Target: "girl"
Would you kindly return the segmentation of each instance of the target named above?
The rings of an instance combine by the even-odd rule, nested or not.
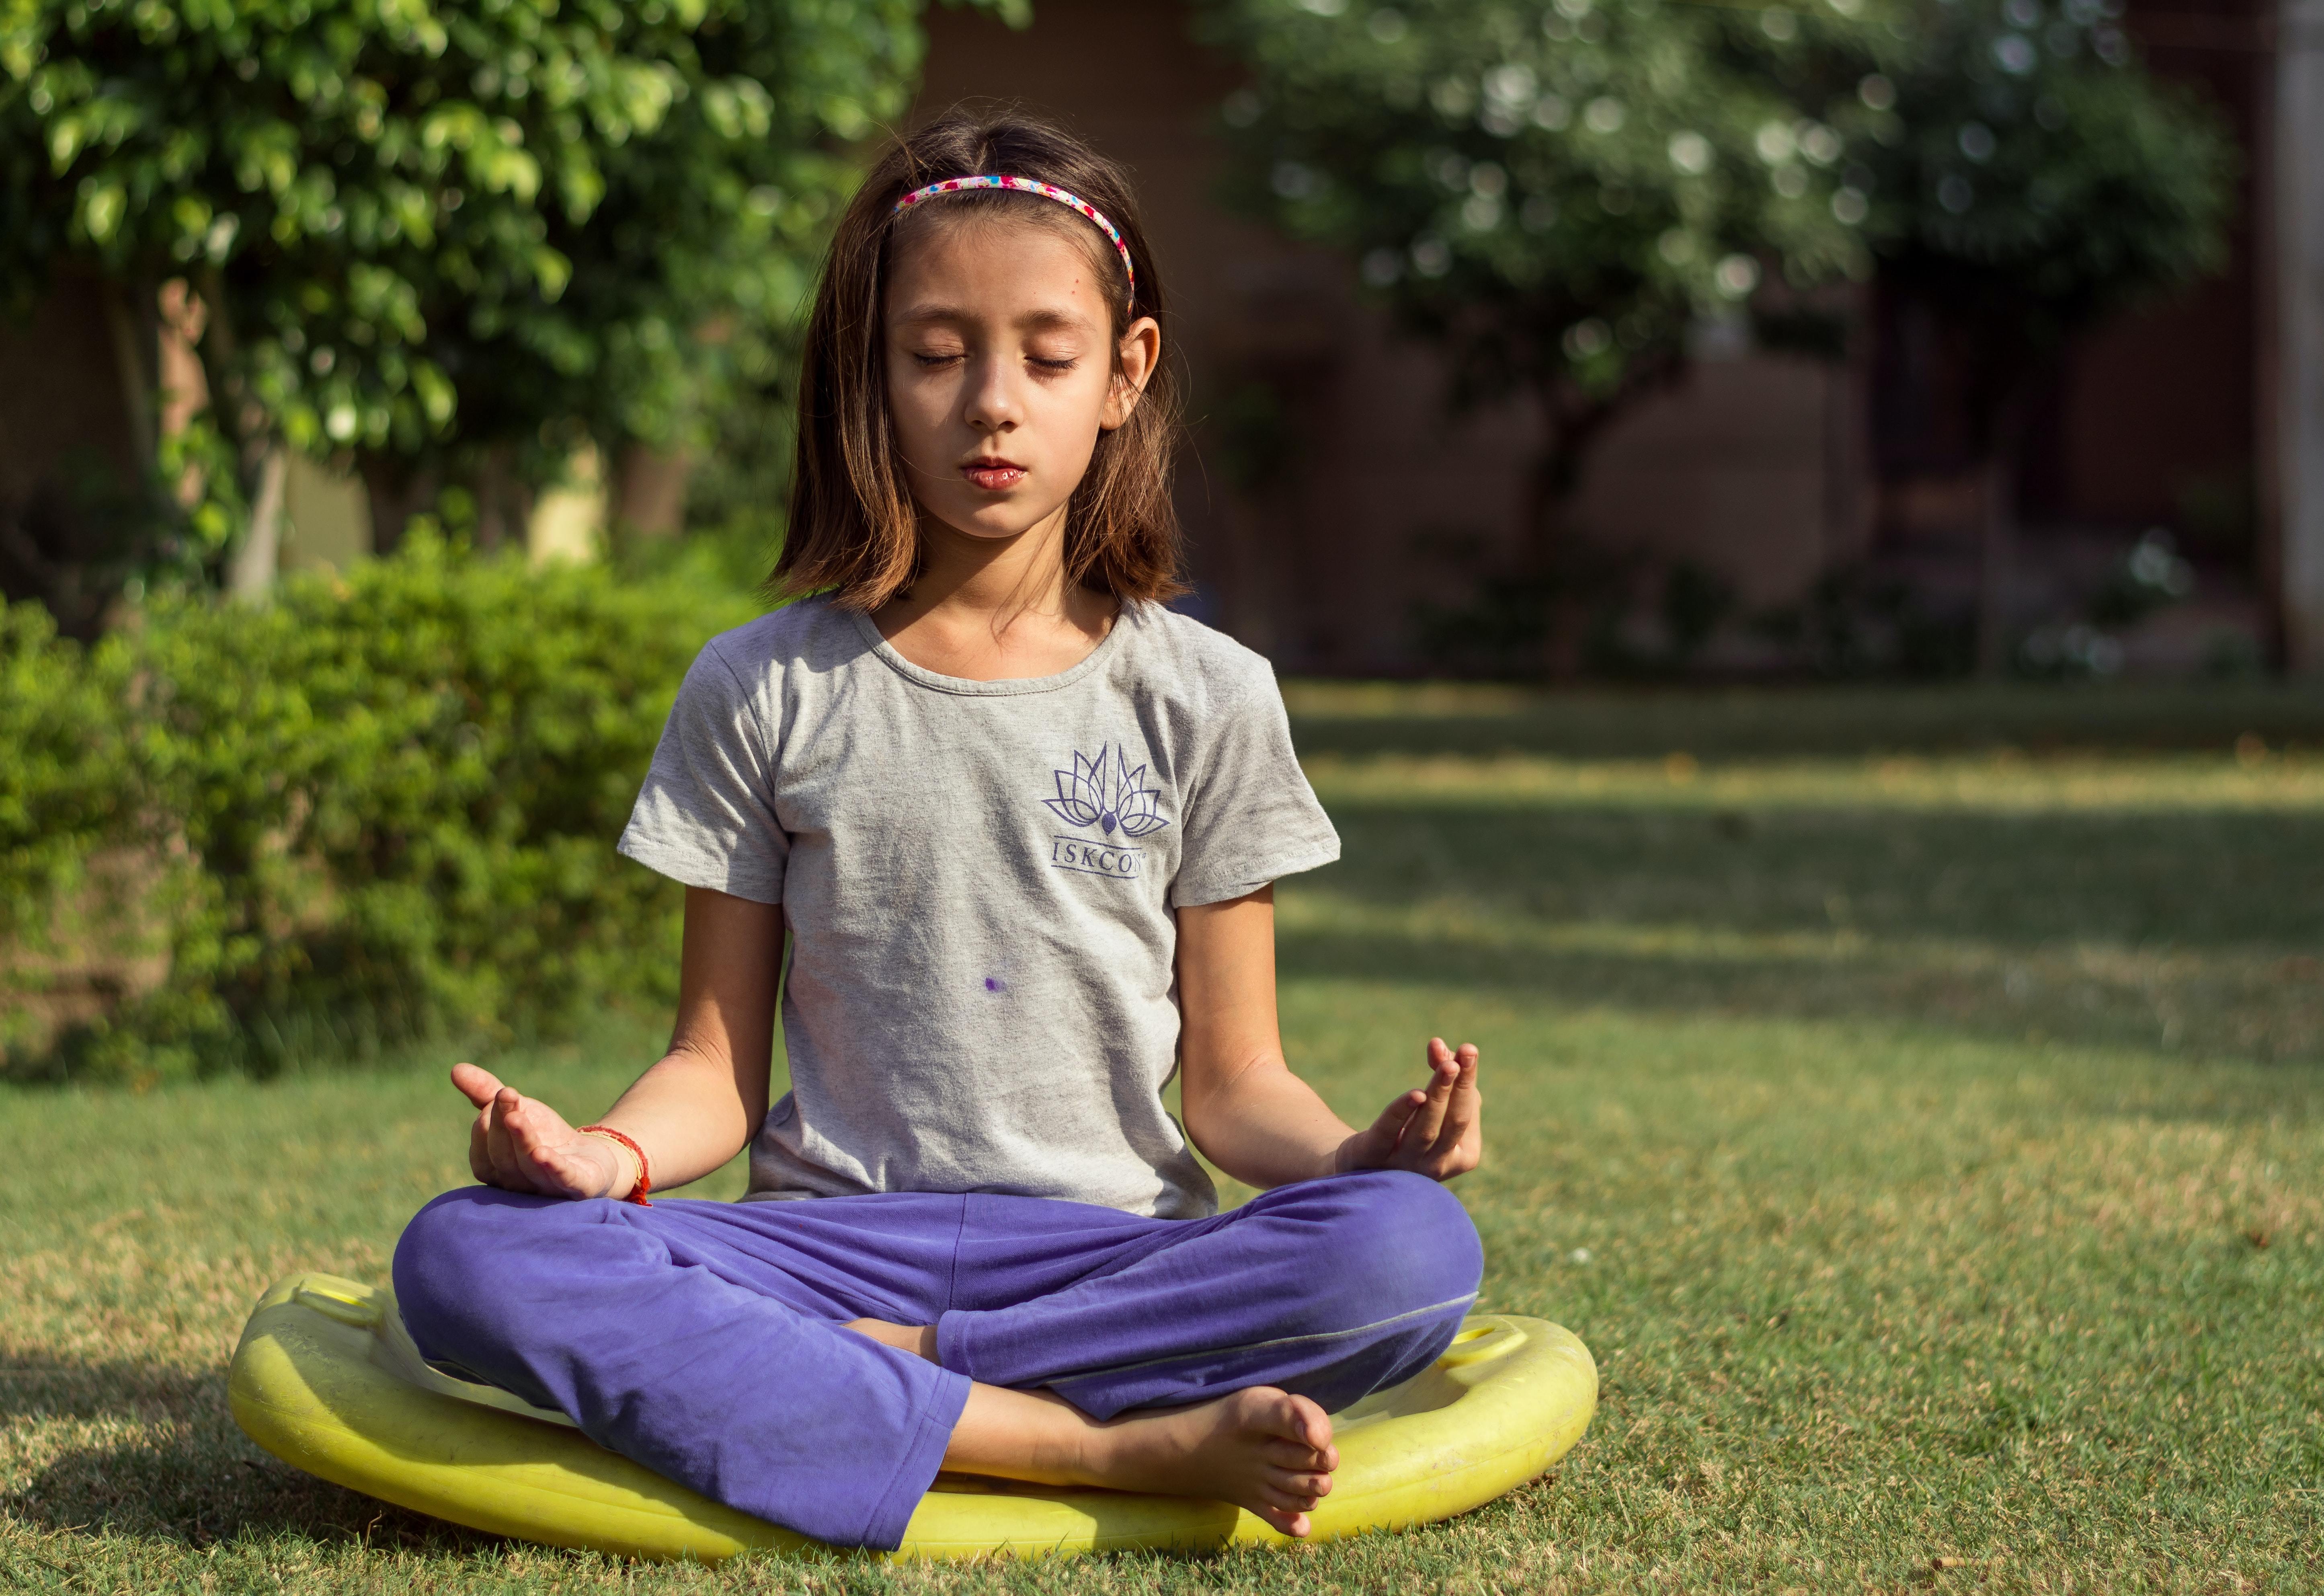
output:
[[[1298,768],[1267,662],[1156,602],[1179,590],[1167,471],[1175,435],[1164,296],[1121,172],[1067,135],[1030,120],[950,116],[903,139],[878,165],[839,226],[808,327],[790,532],[772,581],[806,599],[710,641],[683,684],[621,850],[687,884],[679,1017],[671,1047],[598,1124],[578,1128],[469,1063],[452,1075],[475,1105],[472,1187],[436,1199],[407,1228],[392,1268],[407,1324],[428,1356],[566,1413],[598,1442],[737,1508],[830,1542],[892,1549],[938,1471],[1225,1499],[1298,1536],[1337,1465],[1328,1412],[1423,1370],[1444,1349],[1478,1288],[1481,1252],[1465,1213],[1441,1184],[1479,1162],[1477,1050],[1428,1044],[1429,1079],[1356,1132],[1286,1067],[1276,1028],[1271,881],[1335,859],[1339,844]],[[647,1201],[718,1168],[748,1142],[752,1187],[742,1204]],[[1223,1215],[1188,1142],[1262,1195]],[[769,1108],[771,1034],[779,988],[792,1089]],[[1179,1074],[1185,1133],[1160,1095]]]

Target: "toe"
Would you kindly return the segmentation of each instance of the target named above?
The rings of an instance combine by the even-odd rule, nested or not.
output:
[[[1332,1440],[1332,1428],[1329,1418],[1316,1403],[1307,1398],[1293,1396],[1288,1398],[1296,1418],[1296,1436],[1319,1452],[1330,1447]]]
[[[1268,1464],[1280,1469],[1305,1471],[1329,1471],[1332,1465],[1324,1454],[1301,1442],[1286,1439],[1276,1439],[1268,1441],[1262,1452]]]
[[[1329,1493],[1332,1487],[1332,1478],[1328,1473],[1302,1470],[1270,1471],[1262,1482],[1263,1488],[1292,1495],[1312,1498],[1320,1498]]]

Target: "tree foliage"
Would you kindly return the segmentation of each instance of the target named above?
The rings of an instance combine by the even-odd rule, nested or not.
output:
[[[2215,114],[2141,70],[2117,23],[2121,0],[1948,0],[1915,11],[1902,36],[1881,40],[1872,71],[1859,84],[1858,104],[1835,119],[1850,134],[1848,182],[1867,198],[1866,233],[1887,281],[1932,303],[1969,345],[1972,406],[1983,447],[1993,447],[2014,393],[2066,337],[2127,305],[2196,281],[2224,265],[2236,153]]]
[[[143,311],[160,281],[184,274],[205,299],[211,327],[201,344],[221,424],[309,451],[414,459],[458,445],[538,444],[544,424],[575,423],[602,436],[685,442],[735,385],[773,378],[812,271],[825,223],[854,179],[850,143],[902,109],[920,57],[919,0],[0,0],[0,291],[22,308],[70,267],[100,273]]]
[[[1854,78],[1833,65],[1862,49],[1859,24],[1829,5],[1803,14],[1637,0],[1444,0],[1402,8],[1338,0],[1219,0],[1208,13],[1209,30],[1250,68],[1250,80],[1224,107],[1243,198],[1299,236],[1344,251],[1401,324],[1446,349],[1462,400],[1533,392],[1546,410],[1542,512],[1570,485],[1589,436],[1632,396],[1682,364],[1690,328],[1706,318],[1733,317],[1769,272],[1798,286],[1865,269],[1856,200],[1841,198],[1845,141],[1827,108]]]

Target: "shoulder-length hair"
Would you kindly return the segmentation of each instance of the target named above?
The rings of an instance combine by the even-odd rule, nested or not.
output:
[[[1135,316],[1152,317],[1163,328],[1163,355],[1127,421],[1099,437],[1090,465],[1068,501],[1063,552],[1067,579],[1120,599],[1161,600],[1186,591],[1178,576],[1182,539],[1170,493],[1170,475],[1179,434],[1178,398],[1167,300],[1125,171],[1070,134],[1014,112],[982,115],[956,109],[891,143],[840,219],[818,282],[800,366],[796,457],[787,536],[768,585],[779,595],[825,593],[839,606],[868,612],[909,586],[922,567],[918,516],[896,452],[887,390],[883,301],[897,224],[906,218],[1007,208],[1083,236],[1109,298],[1113,349]],[[1116,225],[1135,264],[1135,298],[1118,253],[1098,228],[1053,199],[1010,190],[966,190],[894,214],[902,195],[946,178],[989,174],[1030,177],[1081,197]]]

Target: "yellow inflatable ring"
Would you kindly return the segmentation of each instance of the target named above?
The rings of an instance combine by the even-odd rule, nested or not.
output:
[[[234,1417],[256,1444],[297,1468],[383,1499],[490,1533],[642,1558],[717,1561],[752,1548],[798,1548],[820,1544],[709,1500],[592,1443],[567,1422],[502,1390],[453,1379],[420,1361],[388,1292],[327,1274],[304,1272],[280,1282],[263,1296],[245,1328],[232,1365],[228,1391]],[[1594,1410],[1598,1376],[1592,1356],[1572,1333],[1544,1320],[1472,1315],[1448,1352],[1427,1371],[1333,1416],[1342,1462],[1332,1492],[1311,1516],[1317,1541],[1435,1520],[1476,1508],[1539,1474],[1579,1441]],[[911,1516],[898,1557],[942,1559],[1291,1543],[1251,1513],[1215,1501],[1084,1490],[1051,1489],[943,1475]]]

